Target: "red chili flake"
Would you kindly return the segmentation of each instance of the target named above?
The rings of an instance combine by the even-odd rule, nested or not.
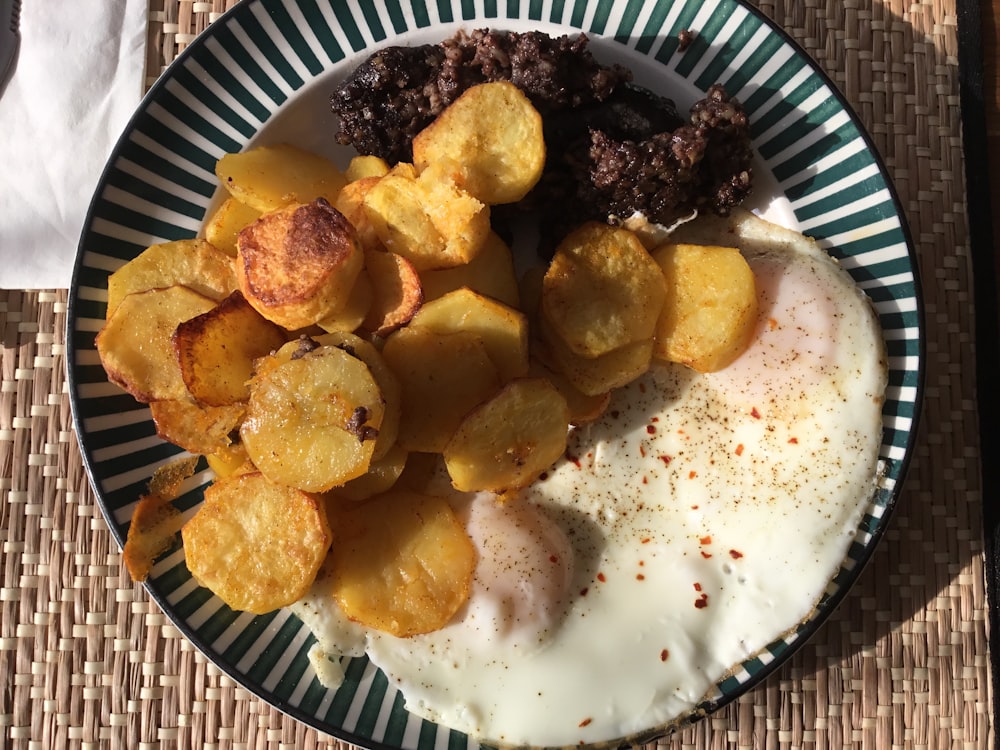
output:
[[[554,554],[551,554],[549,558],[550,562],[555,563],[557,563],[559,560],[558,556]]]
[[[646,426],[646,432],[651,435],[656,433],[656,427],[651,424]]]
[[[651,538],[647,537],[644,538],[640,540],[641,545],[642,544],[647,544],[651,542]]]
[[[655,423],[660,421],[660,419],[658,416],[654,416],[652,417],[651,418],[651,422]]]
[[[797,437],[793,437],[788,440],[789,445],[790,444],[798,444],[798,441]]]
[[[642,567],[645,565],[644,560],[640,560],[638,563],[639,566]]]
[[[588,717],[580,722],[579,727],[585,727],[589,725],[592,721],[592,719]]]
[[[640,573],[636,575],[636,579],[640,581],[645,580],[645,576],[642,574]]]
[[[580,596],[586,596],[589,590],[588,587],[585,587],[580,590]]]
[[[642,480],[642,484],[648,484],[648,478],[645,476],[643,476]]]
[[[739,559],[743,557],[743,553],[739,552],[738,550],[732,549],[730,550],[729,551],[729,555],[734,559]]]
[[[713,555],[702,550],[700,553],[703,558],[708,559],[712,558]]]
[[[735,450],[735,454],[738,456],[742,455],[744,451],[744,444],[740,443],[741,444],[738,444]]]
[[[699,540],[700,544],[704,545],[711,544],[712,542],[712,538],[709,534],[705,536],[700,538]]]
[[[597,579],[601,582],[606,582],[606,578],[604,574],[601,572],[597,574]]]
[[[693,584],[694,588],[695,591],[700,592],[702,591],[702,586],[701,584],[697,582]]]
[[[695,504],[696,505],[692,505],[690,509],[695,510],[699,509],[699,505]]]
[[[644,445],[640,445],[639,450],[641,457],[645,457],[647,453]]]
[[[696,477],[697,476],[697,472],[692,470],[692,471],[689,472],[689,479],[692,479]]]
[[[665,648],[661,650],[660,655],[660,660],[664,662],[668,660],[670,654],[668,649]]]
[[[760,419],[761,415],[757,408],[753,407],[751,411],[751,417],[755,418],[756,419]]]
[[[581,468],[581,463],[579,457],[576,456],[567,452],[565,456],[567,460],[577,466],[577,468]]]
[[[668,465],[672,462],[673,458],[674,457],[664,454],[659,456],[660,460],[666,465]]]
[[[768,322],[769,324],[770,329],[773,330],[777,328],[779,324],[777,320],[774,318],[769,318]]]
[[[708,606],[708,594],[702,594],[700,598],[696,600],[694,604],[696,608],[700,609],[704,608]]]

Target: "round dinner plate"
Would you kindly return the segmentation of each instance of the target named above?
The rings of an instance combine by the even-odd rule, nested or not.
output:
[[[264,143],[291,141],[345,163],[350,152],[333,144],[335,125],[327,103],[333,86],[378,46],[437,42],[460,30],[487,27],[558,34],[586,32],[597,59],[629,65],[637,82],[674,99],[682,112],[716,81],[742,102],[751,119],[756,158],[753,208],[766,217],[812,236],[843,265],[870,297],[881,321],[889,358],[889,385],[883,412],[882,477],[842,567],[811,618],[795,632],[776,641],[715,686],[714,693],[686,719],[693,720],[721,706],[769,675],[824,621],[855,580],[883,532],[899,493],[915,434],[922,375],[922,321],[916,263],[902,211],[884,166],[857,118],[828,79],[788,36],[753,8],[735,0],[413,0],[244,0],[198,37],[156,82],[123,134],[98,185],[81,238],[70,295],[67,337],[71,403],[82,452],[99,504],[118,543],[123,544],[133,509],[154,470],[181,452],[157,437],[148,409],[108,382],[93,342],[105,319],[108,275],[152,244],[195,236],[220,194],[213,167],[221,155]],[[345,659],[346,682],[336,691],[323,689],[306,658],[313,636],[288,610],[260,616],[234,612],[191,578],[179,545],[157,561],[146,587],[181,632],[232,678],[275,707],[327,733],[360,745],[415,749],[477,746],[474,740],[408,714],[398,693],[366,658]],[[177,505],[190,515],[212,473],[202,463]],[[681,50],[679,32],[693,31],[692,44]],[[633,742],[653,738],[663,729],[653,727]]]

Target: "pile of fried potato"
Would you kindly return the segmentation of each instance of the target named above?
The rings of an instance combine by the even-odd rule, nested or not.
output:
[[[569,429],[601,415],[613,390],[644,374],[655,357],[706,371],[727,365],[747,345],[757,314],[753,276],[737,250],[678,245],[648,249],[627,229],[592,223],[566,236],[547,268],[537,267],[518,278],[510,249],[490,228],[490,206],[520,200],[539,180],[546,157],[541,118],[526,97],[510,83],[489,83],[470,89],[414,140],[414,162],[391,166],[374,157],[355,156],[343,174],[327,159],[286,144],[256,148],[219,159],[216,172],[229,194],[205,223],[205,238],[153,245],[109,277],[107,320],[95,343],[109,378],[150,408],[159,436],[208,461],[216,476],[197,511],[180,528],[191,575],[234,608],[260,614],[290,604],[305,595],[323,564],[330,570],[334,596],[349,618],[401,636],[441,628],[468,597],[476,553],[453,509],[422,482],[429,457],[444,467],[455,489],[511,495],[535,480],[565,453]],[[178,532],[177,516],[158,511],[129,531],[129,571],[140,580]],[[171,494],[151,490],[149,507],[160,509]]]

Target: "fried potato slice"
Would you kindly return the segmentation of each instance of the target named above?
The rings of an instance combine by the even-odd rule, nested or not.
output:
[[[543,281],[541,312],[553,329],[572,351],[583,357],[596,357],[632,343],[652,338],[666,295],[666,286],[662,271],[632,232],[591,221],[570,233],[559,245]]]
[[[211,310],[216,304],[214,300],[184,286],[172,286],[130,294],[125,297],[96,336],[96,348],[109,379],[143,403],[160,400],[187,399],[188,395],[174,351],[172,337],[179,324]]]
[[[367,251],[373,251],[386,250],[366,212],[364,203],[367,193],[380,181],[381,177],[373,176],[363,178],[350,182],[342,189],[333,205],[338,210],[344,215],[356,230],[358,240],[362,248]]]
[[[303,205],[296,204],[263,215],[239,234],[236,266],[239,288],[249,303],[264,317],[289,330],[305,328],[328,318],[345,306],[363,265],[363,255],[353,227],[343,215],[322,198]]]
[[[246,401],[249,396],[248,382],[251,376],[254,360],[280,348],[286,341],[286,333],[282,328],[264,318],[247,302],[239,291],[235,292],[207,312],[180,323],[173,334],[172,342],[185,386],[195,400],[206,406],[221,406]]]
[[[461,288],[423,305],[410,322],[410,327],[422,327],[441,333],[465,331],[475,334],[482,340],[490,357],[504,381],[527,375],[529,365],[528,324],[526,316],[518,310],[466,288]]]
[[[232,442],[231,435],[239,426],[245,414],[245,404],[238,403],[216,406],[202,406],[187,397],[183,399],[154,401],[149,406],[157,434],[162,438],[192,453],[206,455],[213,454],[226,449]]]
[[[420,278],[412,263],[402,256],[391,252],[365,250],[365,267],[373,282],[374,296],[373,302],[360,327],[378,336],[383,337],[409,322],[423,303],[423,290]]]
[[[374,303],[375,291],[370,275],[363,269],[359,274],[344,306],[330,316],[318,322],[318,326],[327,332],[340,331],[353,331],[359,328],[367,316]]]
[[[295,602],[309,590],[328,551],[332,537],[323,503],[315,495],[269,481],[262,473],[248,473],[215,482],[206,489],[203,503],[181,531],[188,568],[195,579],[235,610],[263,614]]]
[[[218,478],[224,479],[244,473],[249,473],[257,471],[250,460],[245,448],[241,442],[235,442],[223,448],[205,456],[209,468],[213,470]]]
[[[240,202],[233,197],[229,197],[218,207],[205,224],[205,239],[212,245],[231,257],[235,257],[237,253],[237,240],[239,232],[248,225],[260,217],[261,212]]]
[[[231,258],[205,240],[199,239],[190,239],[169,242],[151,246],[113,273],[108,279],[107,317],[110,318],[121,302],[128,294],[173,286],[185,286],[211,299],[220,300],[230,294],[237,286],[235,267]]]
[[[400,637],[407,637],[436,630],[447,624],[468,598],[477,558],[473,543],[449,504],[443,498],[397,490],[393,490],[336,514],[337,542],[330,554],[334,597],[347,617],[364,625]]]
[[[466,287],[515,308],[520,306],[519,286],[515,270],[513,256],[509,247],[496,233],[490,231],[479,252],[467,263],[451,268],[425,271],[420,274],[424,297],[424,301],[430,301],[462,287]]]
[[[395,485],[405,468],[409,452],[397,444],[393,444],[385,455],[372,461],[366,473],[330,491],[330,495],[338,500],[342,499],[351,502],[359,502],[388,491]]]
[[[756,325],[758,308],[755,278],[747,262],[737,248],[684,244],[668,244],[655,250],[652,256],[662,269],[667,283],[668,293],[656,330],[654,356],[670,361],[682,363],[699,372],[712,372],[723,368],[737,358],[749,345]]]
[[[372,177],[382,177],[390,171],[390,167],[386,161],[379,157],[371,155],[357,155],[352,157],[345,171],[345,177],[349,183]]]
[[[478,253],[490,230],[489,207],[455,185],[452,171],[440,170],[412,177],[398,166],[368,189],[363,200],[365,213],[379,240],[387,249],[408,259],[418,271],[451,267],[469,262]]]
[[[388,337],[382,351],[383,357],[400,381],[402,392],[402,411],[397,442],[409,451],[441,452],[466,413],[497,391],[501,385],[500,376],[481,338],[470,332],[439,333],[429,329],[409,326],[398,330]]]
[[[336,346],[319,346],[304,351],[300,343],[292,342],[277,352],[277,363],[259,368],[250,383],[250,397],[240,436],[254,465],[271,480],[310,492],[323,492],[367,472],[384,413],[384,401],[377,383],[367,365],[359,358]],[[294,352],[286,360],[282,354],[290,349]]]
[[[461,491],[491,491],[499,493],[527,486],[556,461],[566,450],[570,413],[565,399],[550,381],[544,378],[523,378],[510,381],[494,396],[471,412],[464,418],[443,452],[445,462],[455,488]]]
[[[474,86],[467,90],[438,116],[433,123],[416,135],[413,141],[414,163],[420,171],[443,160],[462,164],[464,176],[461,183],[467,191],[486,204],[512,203],[522,199],[540,179],[546,155],[541,116],[528,99],[513,83],[498,81]]]
[[[579,390],[566,376],[551,366],[536,358],[531,361],[529,376],[545,378],[557,389],[566,401],[569,412],[569,424],[577,426],[583,425],[596,420],[606,411],[611,399],[611,391],[587,395]]]
[[[278,144],[271,146],[258,146],[243,152],[224,155],[216,164],[216,175],[232,196],[244,204],[263,213],[273,211],[289,205],[306,203],[321,197],[332,203],[346,183],[346,178],[328,158],[289,144]]]
[[[384,410],[371,460],[376,461],[385,456],[397,441],[402,407],[401,385],[395,374],[386,361],[381,352],[374,344],[354,334],[347,332],[332,332],[315,337],[315,341],[322,345],[335,346],[362,360],[367,366],[379,389],[384,403]]]
[[[540,336],[547,353],[543,357],[577,389],[584,394],[595,397],[632,382],[648,370],[652,361],[653,339],[648,339],[634,342],[596,357],[584,357],[571,350],[550,328],[544,317],[540,322]]]
[[[183,524],[183,516],[172,503],[179,495],[182,482],[194,474],[198,457],[188,457],[173,461],[156,469],[148,484],[147,493],[140,498],[133,512],[122,553],[124,563],[132,580],[139,583],[146,580],[157,557],[166,552],[172,547]]]

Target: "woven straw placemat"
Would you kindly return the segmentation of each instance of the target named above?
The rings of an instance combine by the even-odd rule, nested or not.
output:
[[[901,501],[884,538],[858,584],[824,628],[768,681],[709,718],[658,745],[677,749],[886,748],[958,748],[976,750],[993,746],[975,373],[974,306],[963,175],[955,0],[789,0],[759,5],[813,55],[850,100],[874,138],[895,181],[918,248],[927,314],[926,398],[918,443]],[[0,292],[0,334],[2,341],[0,411],[0,747],[331,748],[342,744],[282,715],[223,676],[184,640],[141,588],[130,582],[87,482],[73,434],[64,373],[65,290],[40,292]],[[152,0],[149,20],[148,82],[234,0]]]

